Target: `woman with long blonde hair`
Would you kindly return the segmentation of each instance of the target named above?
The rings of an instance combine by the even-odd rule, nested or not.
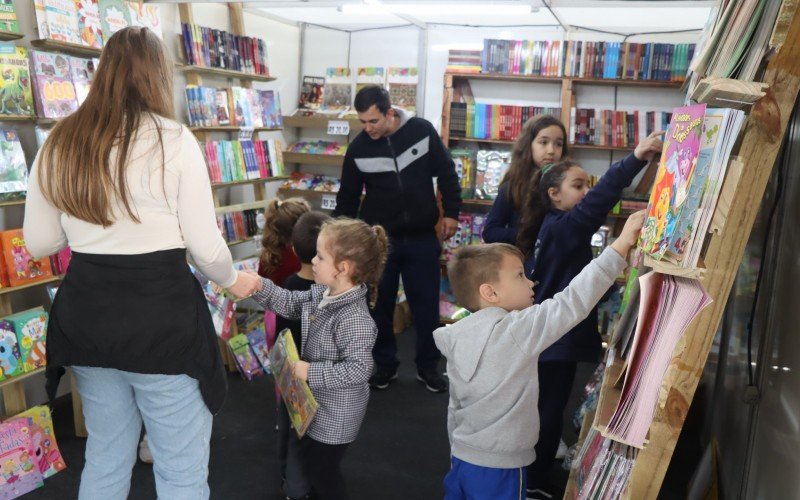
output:
[[[73,368],[89,434],[79,499],[127,499],[142,423],[147,431],[159,499],[209,498],[207,479],[212,415],[220,410],[227,388],[214,329],[202,291],[187,264],[187,250],[196,266],[212,280],[243,298],[258,288],[258,278],[233,270],[231,255],[217,227],[207,170],[199,145],[187,128],[173,120],[172,62],[162,42],[146,28],[130,27],[116,32],[106,44],[88,97],[79,109],[56,126],[32,166],[24,222],[24,236],[31,255],[46,256],[69,244],[73,257],[52,306],[48,330],[48,391],[52,400],[65,365]]]

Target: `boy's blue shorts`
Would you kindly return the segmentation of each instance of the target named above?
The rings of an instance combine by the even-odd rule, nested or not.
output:
[[[525,468],[504,469],[479,466],[468,463],[455,457],[451,457],[451,468],[444,480],[445,500],[525,500],[527,479]]]

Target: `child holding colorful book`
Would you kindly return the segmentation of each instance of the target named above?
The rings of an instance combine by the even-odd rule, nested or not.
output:
[[[373,367],[371,351],[377,335],[377,328],[370,315],[367,296],[374,291],[385,263],[389,243],[385,231],[380,225],[370,226],[359,220],[338,219],[324,223],[317,239],[316,254],[312,261],[312,271],[315,283],[309,291],[290,291],[279,287],[268,279],[262,279],[262,288],[252,296],[261,305],[289,319],[302,319],[302,349],[299,362],[293,368],[294,377],[307,382],[319,406],[315,417],[299,444],[303,465],[316,497],[322,500],[347,498],[341,463],[348,446],[356,438],[365,414],[369,395],[368,381]]]

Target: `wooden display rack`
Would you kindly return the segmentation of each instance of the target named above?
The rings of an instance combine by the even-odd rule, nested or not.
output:
[[[221,213],[266,207],[267,203],[265,183],[287,179],[286,177],[272,177],[263,179],[218,183],[212,185],[212,194],[217,213]],[[238,79],[242,87],[251,89],[254,81],[273,81],[276,77],[251,74],[242,72],[180,64],[177,68],[186,74],[187,85],[203,86],[202,74],[220,78]],[[218,194],[218,190],[243,185],[252,185],[255,202],[246,204],[222,206]],[[239,3],[228,3],[229,16],[232,33],[238,35],[246,35],[243,17],[243,5]],[[191,129],[199,141],[209,140],[209,134],[217,132],[238,132],[241,127],[198,127]],[[220,340],[220,350],[224,361],[229,371],[238,372],[235,361],[227,345]],[[182,3],[179,6],[180,23],[194,23],[192,4]],[[229,247],[253,240],[247,239],[228,243]],[[231,335],[236,335],[236,324],[234,319],[231,326]],[[254,132],[280,130],[282,129],[258,128]]]
[[[738,162],[747,167],[734,166],[726,178],[721,202],[714,219],[717,223],[708,238],[708,245],[704,256],[705,272],[699,279],[713,301],[691,324],[674,352],[671,364],[662,382],[661,395],[649,433],[649,442],[636,459],[624,497],[638,500],[657,498],[685,419],[704,369],[707,357],[722,316],[762,199],[800,90],[800,66],[796,62],[800,56],[800,15],[795,14],[791,21],[784,45],[768,63],[764,79],[768,86],[763,97],[754,104],[741,137]],[[599,398],[595,427],[601,428],[607,423],[621,392],[612,386],[621,367],[621,360],[614,360],[607,368]],[[565,499],[574,497],[574,484],[571,476]],[[710,92],[709,96],[726,94],[718,92]],[[751,95],[752,101],[756,101],[757,95]]]

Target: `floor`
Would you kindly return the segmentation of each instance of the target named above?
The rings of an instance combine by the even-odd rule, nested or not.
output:
[[[412,361],[414,336],[413,331],[397,336],[402,364],[397,381],[384,391],[373,391],[364,425],[357,440],[350,448],[343,465],[352,500],[434,499],[443,497],[442,480],[449,467],[449,450],[446,432],[447,394],[431,394],[416,380]],[[231,374],[229,396],[223,409],[215,419],[212,437],[209,481],[212,499],[272,500],[279,498],[274,425],[275,404],[272,379],[266,376],[247,382],[235,374]],[[66,470],[47,480],[44,487],[25,496],[26,500],[76,498],[83,461],[85,440],[74,436],[70,397],[57,401],[54,417],[57,439],[68,466]],[[138,462],[133,471],[130,499],[152,499],[156,497],[152,467]],[[568,419],[578,404],[583,383],[591,374],[593,366],[580,366],[567,414]],[[564,439],[571,445],[577,438],[572,426],[565,424]],[[558,469],[553,472],[553,481],[565,484],[568,472]]]

